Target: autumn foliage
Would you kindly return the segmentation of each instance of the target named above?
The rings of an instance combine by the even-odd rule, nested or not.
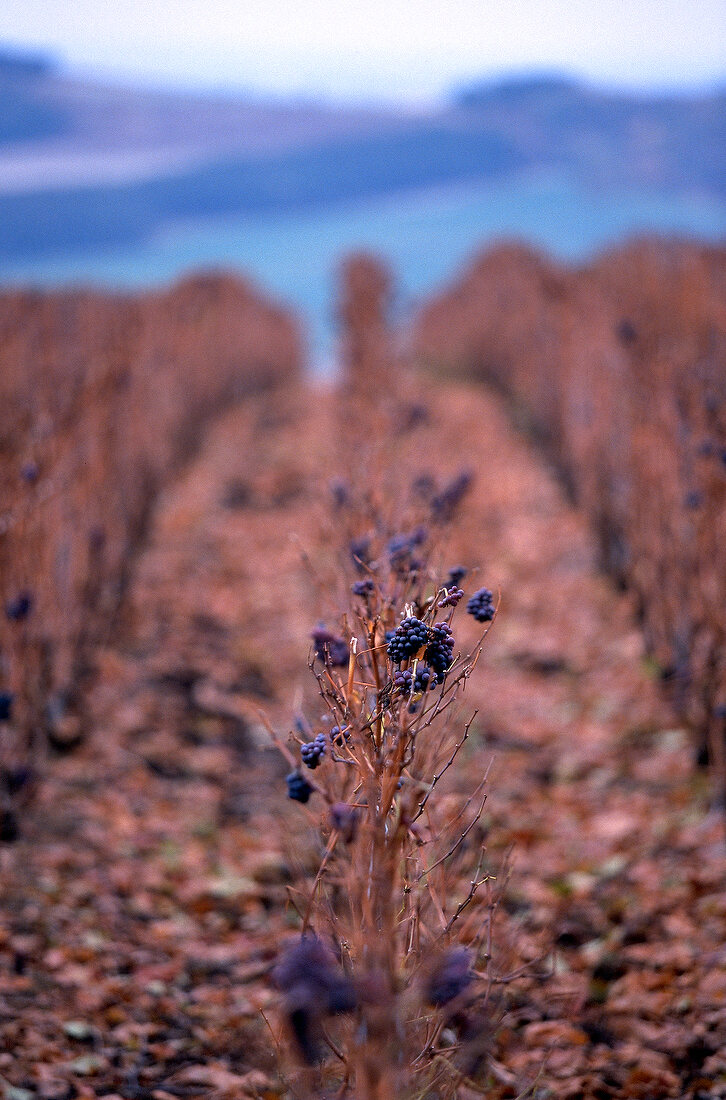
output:
[[[679,712],[697,732],[700,759],[713,756],[722,770],[726,717],[726,253],[721,249],[655,241],[636,243],[612,252],[582,270],[568,270],[523,247],[503,246],[481,255],[454,286],[431,301],[418,316],[414,342],[418,357],[439,368],[489,380],[509,394],[518,416],[544,443],[596,530],[604,563],[617,579],[636,592],[647,642]]]
[[[265,303],[246,283],[226,276],[199,276],[164,292],[135,297],[85,292],[51,293],[14,292],[0,296],[0,533],[0,686],[13,692],[15,726],[30,730],[44,726],[61,741],[78,737],[78,688],[87,674],[90,649],[109,631],[130,563],[150,507],[161,485],[189,454],[208,416],[240,397],[293,376],[299,369],[300,351],[296,329],[287,314]]]
[[[301,374],[293,324],[232,279],[200,279],[151,297],[9,295],[0,300],[2,476],[0,712],[0,1083],[8,1097],[248,1100],[443,1097],[717,1100],[726,1079],[726,912],[722,825],[657,680],[632,613],[635,599],[596,572],[588,511],[613,573],[642,590],[644,625],[662,671],[683,707],[719,708],[720,545],[722,355],[717,253],[656,244],[621,252],[575,274],[516,248],[490,256],[441,312],[434,303],[418,327],[418,356],[473,375],[464,382],[414,369],[386,315],[391,277],[374,258],[348,263],[340,292],[345,375],[338,386]],[[699,676],[713,653],[713,703],[669,669],[674,613],[697,616],[686,655]],[[510,414],[541,437],[584,508],[575,508],[532,440],[516,430]],[[38,753],[27,768],[9,750],[36,729]],[[684,423],[698,440],[692,475]],[[46,742],[74,751],[42,761]],[[204,425],[202,445],[181,470]]]

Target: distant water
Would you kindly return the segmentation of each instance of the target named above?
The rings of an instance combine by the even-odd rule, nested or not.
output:
[[[680,196],[638,191],[617,194],[588,191],[561,177],[542,176],[487,185],[458,185],[385,196],[333,206],[260,216],[238,216],[176,223],[134,249],[55,256],[0,268],[0,283],[20,283],[53,287],[80,283],[122,288],[139,288],[165,283],[194,268],[240,268],[270,293],[300,312],[306,325],[313,365],[324,372],[335,358],[335,337],[333,316],[336,268],[345,252],[361,247],[376,251],[391,263],[397,280],[399,313],[405,315],[417,299],[452,277],[475,251],[493,240],[515,237],[542,247],[560,259],[577,260],[637,232],[684,233],[711,241],[726,239],[726,202],[710,196]]]

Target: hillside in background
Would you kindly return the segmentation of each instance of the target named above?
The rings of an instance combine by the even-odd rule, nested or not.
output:
[[[438,185],[523,177],[537,173],[557,173],[602,191],[628,187],[723,197],[726,193],[726,99],[724,92],[682,97],[644,97],[597,90],[557,77],[529,77],[473,87],[455,94],[447,106],[414,112],[389,107],[376,110],[307,103],[268,103],[249,98],[184,95],[106,86],[68,77],[41,59],[24,62],[5,54],[0,60],[0,259],[17,260],[55,252],[144,241],[163,224],[183,218],[294,209]]]
[[[22,143],[51,139],[72,131],[74,122],[57,103],[49,92],[49,80],[51,88],[54,69],[52,62],[44,56],[21,56],[0,49],[0,102],[2,106],[0,113],[0,149],[7,143]]]
[[[605,187],[627,185],[710,190],[722,195],[726,192],[726,95],[723,88],[702,96],[643,96],[590,87],[560,76],[532,76],[473,86],[458,93],[455,100],[458,110],[471,123],[505,135],[531,166],[572,171],[585,181]]]

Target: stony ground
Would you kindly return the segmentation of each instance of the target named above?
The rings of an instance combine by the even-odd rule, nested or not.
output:
[[[275,1044],[260,1011],[274,1023],[274,995],[266,979],[281,936],[294,920],[285,905],[286,884],[312,856],[309,819],[283,796],[285,766],[269,743],[260,711],[285,733],[292,708],[313,697],[307,667],[310,628],[341,610],[342,588],[334,586],[336,525],[321,504],[333,476],[359,477],[358,457],[333,394],[309,387],[249,403],[219,421],[194,463],[162,499],[113,644],[99,654],[90,734],[80,750],[51,761],[17,843],[0,848],[3,894],[0,930],[0,1083],[8,1100],[101,1096],[145,1100],[173,1097],[284,1097]],[[479,566],[476,582],[501,591],[501,608],[465,702],[477,712],[472,745],[457,783],[462,789],[494,759],[487,818],[492,864],[513,844],[514,868],[502,916],[502,970],[533,962],[535,974],[507,987],[506,1013],[496,1036],[491,1096],[512,1096],[533,1081],[539,1098],[726,1097],[726,866],[721,825],[708,811],[703,781],[693,777],[686,734],[672,724],[628,604],[596,571],[591,537],[536,451],[514,431],[499,398],[481,389],[425,383],[426,421],[407,431],[387,477],[442,476],[465,465],[477,470],[474,487],[441,552],[441,564]]]

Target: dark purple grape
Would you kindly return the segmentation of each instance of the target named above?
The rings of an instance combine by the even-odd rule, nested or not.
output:
[[[27,591],[23,591],[6,603],[5,610],[6,616],[10,621],[19,622],[27,618],[31,611],[33,606],[33,597],[31,593]]]
[[[399,691],[401,695],[409,696],[413,689],[413,677],[410,670],[403,671],[399,670],[394,676],[393,681],[395,688]]]
[[[20,833],[20,829],[17,816],[12,809],[5,809],[0,812],[0,843],[14,843],[19,839]]]
[[[371,560],[370,553],[370,540],[366,535],[352,540],[349,547],[352,560],[354,565],[359,573],[364,573],[369,565]]]
[[[351,843],[355,838],[358,822],[358,814],[356,810],[347,803],[339,802],[332,805],[329,812],[331,826],[339,832],[346,843]]]
[[[387,652],[392,661],[399,664],[403,661],[416,655],[421,648],[427,643],[429,632],[425,624],[415,617],[411,616],[402,620],[388,643]]]
[[[435,520],[440,523],[447,523],[452,520],[460,504],[473,482],[473,472],[469,470],[463,470],[446,484],[440,492],[434,496],[431,502],[432,513]]]
[[[318,627],[310,634],[313,640],[316,657],[323,661],[329,660],[331,665],[341,667],[348,664],[349,656],[349,646],[345,639],[335,634],[323,627]]]
[[[417,569],[421,567],[421,562],[413,556],[414,550],[425,542],[428,536],[427,528],[421,526],[411,533],[394,535],[389,541],[386,548],[392,568],[400,572],[410,569]]]
[[[301,774],[297,769],[286,776],[286,781],[288,793],[288,797],[303,804],[307,803],[314,789]]]
[[[334,725],[330,731],[330,739],[332,744],[341,749],[350,737],[350,727],[345,727],[342,729],[339,725]]]
[[[424,500],[428,500],[435,492],[436,486],[433,476],[429,473],[425,472],[416,477],[412,483],[412,492],[418,497]]]
[[[347,506],[350,502],[350,489],[346,482],[340,479],[335,479],[330,484],[330,490],[334,505],[337,509],[341,509]]]
[[[436,623],[430,632],[430,639],[424,654],[424,659],[439,678],[443,679],[452,662],[455,642],[451,629],[446,623]]]
[[[23,765],[17,765],[3,769],[2,773],[2,781],[5,788],[11,796],[16,794],[29,785],[33,777],[33,773],[30,767]]]
[[[333,951],[315,935],[307,934],[285,950],[273,972],[273,981],[282,994],[284,1011],[303,1060],[311,1066],[323,1058],[322,1023],[327,1016],[350,1012],[356,1008],[357,996],[354,985],[344,973]]]
[[[21,479],[28,484],[35,484],[39,478],[40,474],[40,470],[37,464],[31,460],[21,465],[20,474]]]
[[[442,609],[448,607],[456,607],[459,602],[463,597],[464,593],[462,589],[456,587],[452,587],[445,590],[444,594],[437,604],[438,609]]]
[[[439,679],[433,671],[425,665],[418,665],[413,683],[413,690],[414,694],[419,694],[435,687],[439,683]]]
[[[301,757],[304,764],[312,770],[316,769],[320,764],[326,752],[327,740],[325,733],[318,733],[313,741],[305,743],[301,746]]]
[[[0,721],[10,721],[12,716],[12,711],[14,700],[14,693],[7,691],[0,691]]]
[[[493,619],[495,611],[492,592],[486,588],[482,588],[475,592],[468,601],[466,611],[471,615],[479,622],[488,622]]]
[[[429,973],[425,988],[425,998],[431,1004],[441,1008],[464,993],[474,979],[470,953],[464,948],[458,947],[447,950],[436,963]]]
[[[447,578],[446,587],[456,587],[460,586],[461,582],[468,574],[468,569],[460,564],[450,569]]]

